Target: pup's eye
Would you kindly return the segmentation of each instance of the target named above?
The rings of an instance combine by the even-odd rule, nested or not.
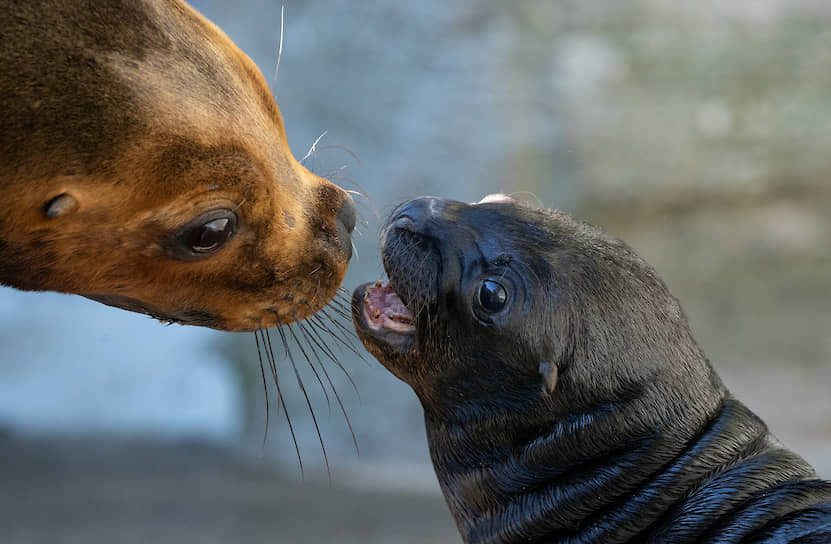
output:
[[[235,214],[229,210],[216,210],[196,220],[179,236],[182,243],[195,253],[201,254],[214,252],[223,246],[235,232],[237,219]]]
[[[501,311],[507,303],[508,297],[506,289],[499,283],[493,280],[487,279],[482,282],[477,294],[477,302],[480,307],[487,312],[494,313]]]

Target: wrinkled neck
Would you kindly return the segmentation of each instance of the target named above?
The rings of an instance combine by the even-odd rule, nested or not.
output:
[[[648,494],[638,500],[636,490],[647,489],[658,471],[673,463],[689,463],[682,457],[692,442],[717,420],[728,402],[726,390],[715,380],[712,387],[697,393],[697,399],[673,389],[674,385],[658,382],[613,399],[601,400],[578,409],[569,409],[556,400],[538,393],[522,405],[522,392],[490,398],[463,399],[455,407],[440,414],[426,409],[426,425],[432,460],[442,488],[465,543],[527,542],[542,539],[547,542],[572,535],[582,527],[597,527],[596,520],[625,503],[644,501],[640,522],[655,521],[663,511],[655,497]],[[584,541],[603,541],[602,535],[592,535]],[[617,530],[611,521],[602,527]]]

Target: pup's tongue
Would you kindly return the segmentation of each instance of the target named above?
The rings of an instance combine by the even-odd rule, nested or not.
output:
[[[364,297],[364,311],[368,324],[376,329],[385,329],[400,333],[411,333],[415,331],[412,316],[388,282],[378,282],[373,286],[367,288]]]

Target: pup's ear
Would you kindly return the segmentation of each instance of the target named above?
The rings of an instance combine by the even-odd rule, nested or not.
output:
[[[556,386],[558,379],[558,368],[554,363],[544,362],[539,364],[539,372],[541,376],[543,392],[549,394],[553,392]]]

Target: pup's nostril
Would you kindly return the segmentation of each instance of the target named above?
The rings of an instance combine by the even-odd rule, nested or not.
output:
[[[411,217],[407,215],[401,215],[393,221],[392,226],[394,228],[405,230],[414,230],[415,226],[415,223]]]
[[[420,230],[435,216],[441,214],[444,208],[445,201],[434,197],[423,197],[411,200],[399,206],[392,214],[390,225],[392,227],[415,232]]]

